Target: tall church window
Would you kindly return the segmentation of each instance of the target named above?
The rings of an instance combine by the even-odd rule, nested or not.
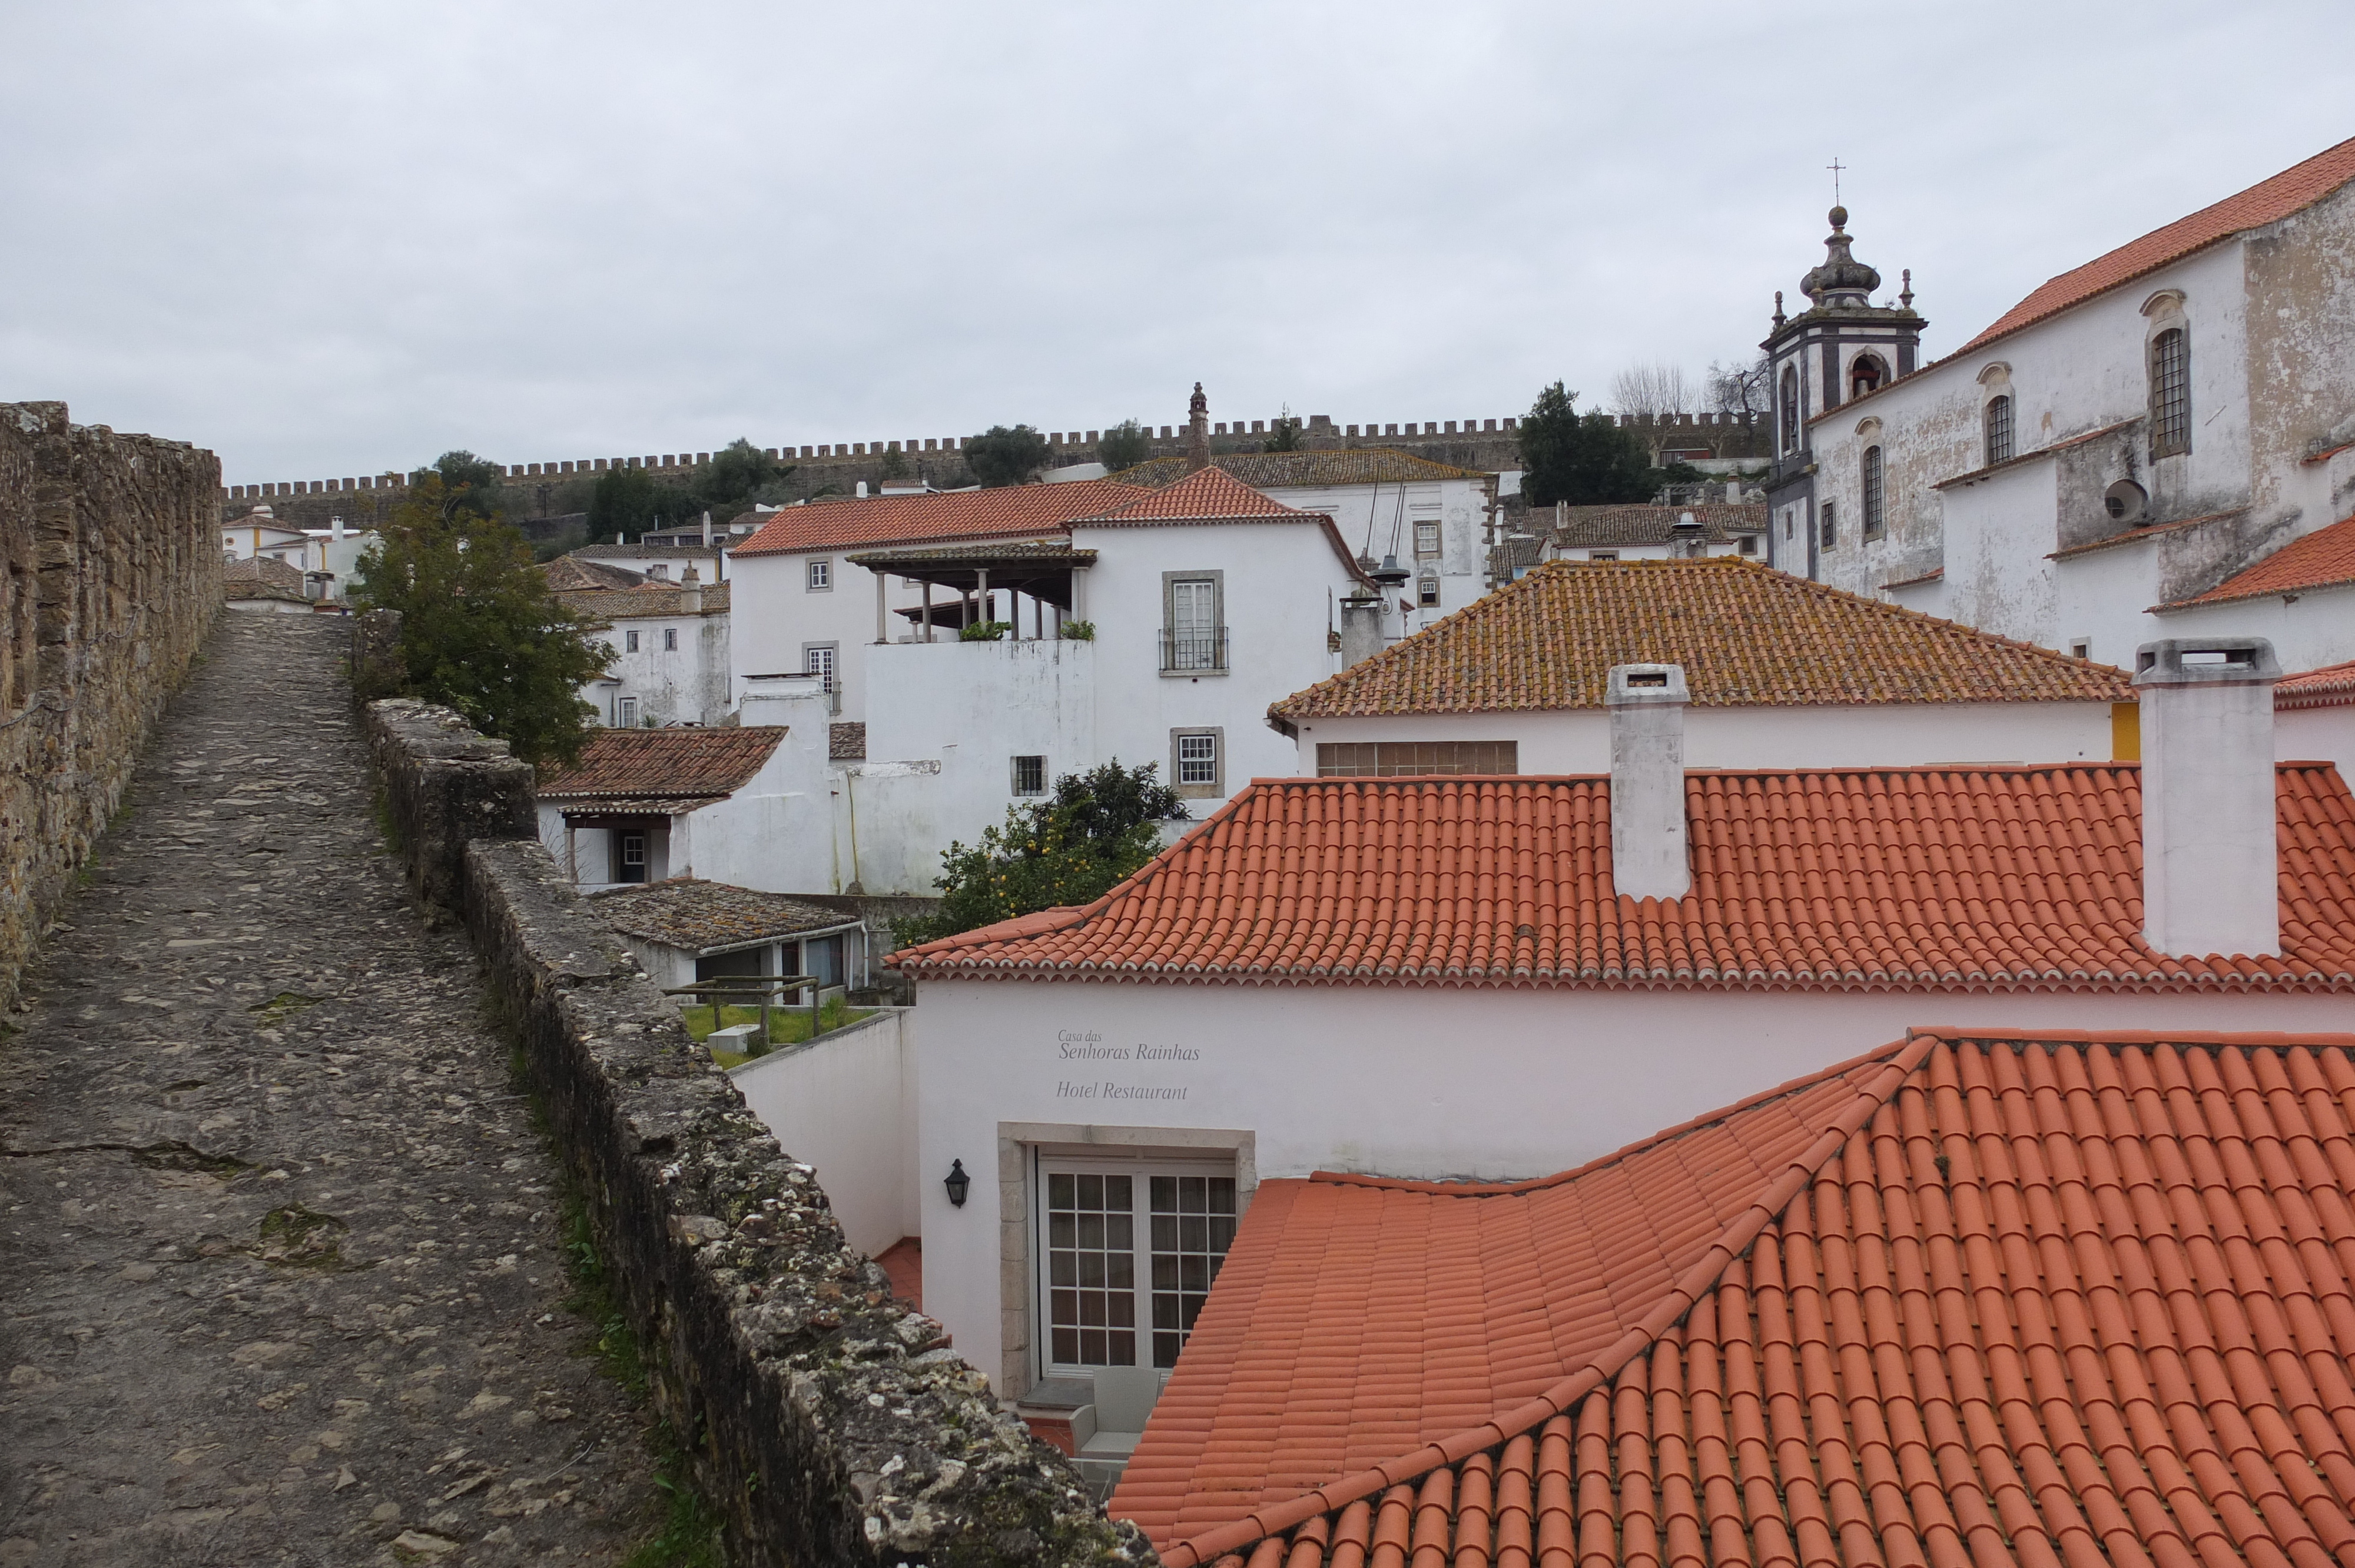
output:
[[[1876,391],[1889,379],[1886,366],[1876,355],[1861,354],[1851,363],[1849,373],[1849,396],[1852,400]]]
[[[2013,455],[2013,408],[2011,397],[2005,395],[1991,398],[1987,405],[1985,414],[1986,463],[1990,466],[2009,461]]]
[[[2150,347],[2151,454],[2154,459],[2190,450],[2188,336],[2182,328],[2170,328],[2157,334]]]
[[[1838,534],[1835,504],[1828,502],[1822,504],[1819,514],[1819,543],[1822,549],[1829,549],[1837,544]]]
[[[1867,539],[1881,538],[1885,531],[1885,516],[1883,482],[1883,450],[1877,445],[1865,449],[1861,463],[1862,536]]]
[[[1795,368],[1786,366],[1782,375],[1780,395],[1781,408],[1782,450],[1786,452],[1797,450],[1799,443],[1799,401],[1797,379]]]

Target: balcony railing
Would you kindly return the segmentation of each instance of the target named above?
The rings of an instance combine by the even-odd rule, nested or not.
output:
[[[1160,669],[1164,673],[1205,672],[1222,673],[1228,669],[1227,628],[1221,627],[1164,630],[1160,641],[1161,655]]]

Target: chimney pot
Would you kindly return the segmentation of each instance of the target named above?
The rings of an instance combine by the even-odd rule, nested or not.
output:
[[[2155,951],[2180,958],[2211,954],[2280,955],[2276,781],[2271,691],[2281,672],[2270,642],[2262,638],[2223,638],[2157,641],[2137,649],[2136,682],[2140,707],[2144,937]]]
[[[1610,709],[1612,764],[1610,801],[1613,881],[1616,893],[1638,898],[1678,899],[1690,892],[1684,771],[1683,710],[1689,698],[1684,671],[1677,664],[1645,663],[1613,666],[1607,675],[1606,705]]]
[[[1347,669],[1381,652],[1383,644],[1382,624],[1383,600],[1376,597],[1359,594],[1342,599],[1339,603],[1342,668]]]

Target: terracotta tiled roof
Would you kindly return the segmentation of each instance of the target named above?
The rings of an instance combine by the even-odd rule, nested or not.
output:
[[[1612,884],[1606,778],[1261,779],[1093,905],[1038,914],[901,951],[890,960],[918,979],[1867,991],[2166,991],[2262,988],[2355,990],[2355,798],[2328,763],[2290,763],[2279,768],[2283,958],[2169,958],[2142,938],[2139,769],[2134,764],[2000,765],[1819,771],[1692,771],[1686,781],[1694,888],[1667,905],[1617,895]]]
[[[746,784],[761,770],[787,732],[782,726],[751,727],[646,730],[600,729],[591,736],[577,768],[551,768],[542,778],[537,789],[540,799],[725,797]]]
[[[566,606],[602,621],[630,619],[669,618],[689,614],[680,604],[683,586],[674,583],[647,583],[630,588],[558,591],[556,598]],[[731,605],[731,584],[720,583],[701,586],[701,616],[730,614]]]
[[[1269,453],[1233,453],[1212,456],[1211,465],[1254,487],[1306,487],[1486,479],[1485,473],[1433,461],[1387,447]],[[1151,460],[1114,475],[1124,482],[1158,488],[1176,482],[1192,471],[1182,455]]]
[[[2243,515],[2250,508],[2242,507],[2163,523],[2132,525],[2111,536],[2065,547],[2048,554],[2045,558],[2058,561],[2071,559],[2112,548],[2143,543],[2180,531],[2204,526]]]
[[[723,553],[720,544],[705,546],[699,541],[699,528],[698,541],[691,544],[685,543],[588,544],[568,553],[570,557],[590,560],[661,560],[687,557],[716,561]]]
[[[2297,538],[2204,594],[2158,608],[2171,609],[2355,585],[2355,515]]]
[[[2318,202],[2355,178],[2355,139],[2350,139],[2249,188],[2182,218],[2044,283],[1958,351],[1966,354],[2012,332],[2055,314],[2243,231],[2273,224]]]
[[[939,541],[1061,534],[1073,519],[1101,514],[1138,497],[1138,489],[1110,479],[915,495],[832,501],[789,508],[769,514],[759,530],[730,553],[740,557],[831,549],[874,547]]]
[[[858,924],[857,916],[777,895],[686,876],[594,896],[591,912],[618,931],[689,952],[705,953],[769,939]]]
[[[542,564],[540,569],[552,591],[630,588],[643,585],[646,580],[644,574],[628,568],[579,558],[568,554]]]
[[[862,721],[836,721],[829,726],[829,760],[858,761],[865,760],[867,746],[867,725]]]
[[[1425,1272],[1595,1279],[1589,1302],[1514,1313],[1542,1290],[1517,1282],[1500,1319],[1531,1378],[1550,1354],[1561,1376],[1531,1398],[1502,1393],[1484,1418],[1351,1473],[1297,1479],[1258,1467],[1265,1432],[1296,1402],[1345,1423],[1348,1335],[1373,1340],[1383,1314],[1340,1321],[1342,1353],[1315,1359],[1207,1445],[1197,1520],[1214,1511],[1208,1486],[1226,1486],[1238,1519],[1207,1530],[1183,1522],[1150,1461],[1169,1445],[1158,1426],[1203,1418],[1189,1404],[1192,1350],[1182,1359],[1114,1506],[1147,1502],[1167,1568],[1338,1568],[1339,1564],[1670,1563],[1716,1568],[1786,1563],[2316,1568],[2355,1559],[2355,1310],[2347,1284],[2355,1245],[2355,1037],[1917,1033],[1869,1066],[1794,1088],[1568,1178],[1592,1196],[1433,1198],[1415,1206],[1377,1186],[1333,1195],[1317,1210],[1255,1200],[1196,1334],[1333,1277],[1337,1300],[1422,1295]],[[1433,1350],[1417,1399],[1454,1393],[1472,1361]],[[1471,1323],[1417,1326],[1450,1348],[1476,1337]]]
[[[1564,509],[1561,523],[1551,529],[1554,540],[1559,547],[1580,548],[1668,544],[1675,536],[1674,529],[1682,515],[1689,513],[1701,525],[1706,541],[1722,544],[1746,534],[1762,534],[1767,525],[1764,503],[1707,503],[1683,506],[1633,504],[1572,506]],[[1543,526],[1550,515],[1541,508],[1529,514],[1529,524]]]
[[[1314,515],[1277,503],[1215,465],[1197,471],[1180,480],[1084,519],[1091,526],[1145,525],[1165,523],[1188,524],[1208,521],[1307,521]]]
[[[1666,662],[1683,664],[1694,705],[1721,706],[1905,703],[2122,702],[2134,700],[2130,679],[2121,672],[1830,588],[1734,556],[1701,560],[1550,563],[1334,677],[1272,705],[1271,715],[1287,721],[1355,715],[1546,710],[1602,705],[1609,667],[1625,662]]]
[[[223,582],[232,590],[241,588],[259,588],[289,590],[301,599],[306,581],[304,570],[275,557],[256,556],[224,563]]]
[[[2348,705],[2355,703],[2355,660],[2288,676],[2277,683],[2274,689],[2274,705],[2277,710]]]

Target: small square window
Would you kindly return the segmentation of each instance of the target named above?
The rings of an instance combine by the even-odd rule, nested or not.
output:
[[[1425,576],[1419,580],[1419,602],[1422,607],[1431,608],[1440,605],[1441,590],[1439,579],[1435,577]]]
[[[1045,757],[1040,755],[1015,756],[1011,760],[1012,793],[1017,796],[1031,797],[1043,795],[1046,791],[1047,768]]]
[[[1757,553],[1757,540],[1755,535],[1744,535],[1738,541],[1738,553],[1742,556],[1754,556]]]
[[[668,579],[669,570],[666,563],[654,563],[647,567],[646,576],[649,580],[660,581]]]
[[[1209,734],[1191,734],[1178,736],[1178,783],[1182,786],[1216,787],[1219,774],[1218,736]]]
[[[807,587],[810,591],[821,591],[831,590],[831,560],[826,558],[811,559],[807,564]]]
[[[634,630],[623,632],[624,643],[624,652],[633,653],[640,652],[640,631]]]
[[[665,652],[677,652],[678,645],[678,635],[677,628],[665,628],[663,633]]]
[[[1593,550],[1589,552],[1588,560],[1593,561],[1617,561],[1620,557],[1620,553],[1616,550]]]

